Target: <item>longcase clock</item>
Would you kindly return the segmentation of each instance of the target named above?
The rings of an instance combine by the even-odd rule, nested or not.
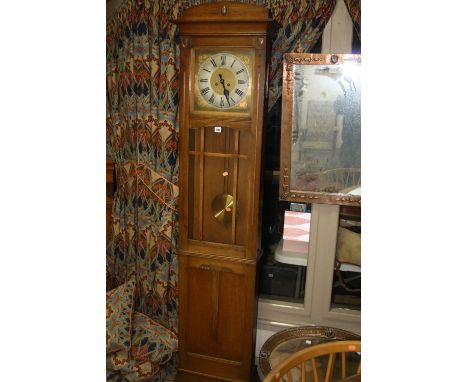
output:
[[[191,376],[206,376],[231,381],[249,381],[253,367],[257,302],[255,283],[257,263],[261,254],[260,243],[260,182],[263,120],[268,39],[271,22],[267,8],[250,4],[231,2],[214,2],[187,9],[176,22],[180,29],[180,52],[181,62],[180,85],[180,182],[179,290],[180,294],[179,325],[179,342],[180,356],[178,380],[190,381]]]

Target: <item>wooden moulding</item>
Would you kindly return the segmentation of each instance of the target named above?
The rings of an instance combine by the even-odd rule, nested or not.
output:
[[[182,254],[191,257],[198,258],[213,259],[218,260],[227,261],[231,263],[239,263],[252,265],[256,264],[258,259],[246,259],[242,257],[236,257],[226,254],[226,256],[222,256],[222,255],[203,252],[199,252],[180,250],[180,254]]]
[[[269,18],[269,10],[265,7],[259,7],[259,5],[236,2],[222,1],[224,2],[214,2],[206,4],[202,4],[188,8],[179,19],[171,21],[179,25],[192,24],[199,28],[203,24],[209,24],[211,29],[215,29],[213,23],[217,26],[221,26],[219,33],[223,33],[223,28],[230,28],[230,25],[238,25],[245,23],[251,26],[259,23],[272,21],[273,19]],[[252,29],[249,29],[247,33],[250,35],[252,34]],[[263,33],[266,28],[263,24]],[[240,32],[238,27],[236,32]],[[227,19],[223,20],[224,16]]]
[[[199,35],[246,35],[250,36],[259,35],[265,35],[266,30],[270,36],[279,27],[273,18],[269,18],[269,9],[255,4],[240,3],[227,1],[229,2],[216,2],[195,6],[185,10],[183,16],[176,20],[171,21],[179,26],[181,36],[188,35],[194,36]],[[186,44],[187,40],[181,40],[182,47]],[[203,12],[199,11],[203,8]]]

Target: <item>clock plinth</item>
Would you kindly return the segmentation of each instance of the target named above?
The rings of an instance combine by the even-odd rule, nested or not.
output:
[[[180,27],[181,51],[179,122],[180,127],[179,142],[180,173],[179,180],[180,203],[179,258],[179,371],[185,375],[200,376],[236,381],[249,381],[254,363],[255,334],[257,303],[255,287],[257,261],[260,253],[260,182],[266,63],[269,28],[272,20],[268,16],[268,9],[257,5],[232,2],[215,2],[188,8],[176,23]]]

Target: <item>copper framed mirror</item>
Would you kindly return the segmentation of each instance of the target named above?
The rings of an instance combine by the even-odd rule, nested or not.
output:
[[[343,54],[316,54],[290,53],[284,55],[283,70],[282,120],[281,135],[280,182],[280,200],[360,206],[361,200],[361,55]]]

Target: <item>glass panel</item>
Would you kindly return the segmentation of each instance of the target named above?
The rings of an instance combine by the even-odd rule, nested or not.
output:
[[[231,154],[235,153],[235,130],[229,128],[223,127],[206,127],[205,130],[205,152],[210,153],[214,153]]]
[[[250,148],[251,138],[251,133],[248,131],[240,131],[239,136],[240,134],[239,150],[239,154],[243,155],[247,155],[251,152]]]
[[[200,215],[198,209],[200,194],[200,179],[199,175],[200,173],[199,169],[200,157],[199,155],[189,155],[188,187],[188,238],[193,239],[200,240],[201,236],[199,232],[200,226],[198,219],[196,217]]]
[[[196,129],[189,129],[189,151],[199,151],[200,149],[200,130]]]
[[[295,303],[304,303],[306,271],[306,267],[302,266],[292,265],[276,261],[274,261],[274,253],[269,253],[270,260],[262,266],[261,274],[260,295],[261,298]]]
[[[268,236],[269,243],[265,246],[265,252],[261,269],[260,292],[261,298],[297,303],[304,303],[308,256],[310,220],[310,207],[303,204],[297,205],[308,210],[307,212],[290,212],[290,203],[279,202],[272,192],[271,197],[277,202],[268,205],[272,215],[269,219]]]
[[[190,129],[189,134],[189,148],[192,153],[189,156],[189,205],[188,218],[189,230],[188,235],[189,239],[203,240],[218,243],[243,245],[247,242],[248,228],[249,195],[248,180],[250,169],[250,163],[247,155],[249,151],[250,133],[223,127],[215,127],[211,126],[200,130]],[[237,154],[240,149],[244,156],[238,159]],[[239,174],[243,175],[239,186]],[[202,143],[199,136],[204,138]]]
[[[188,238],[199,240],[201,239],[201,231],[200,233],[201,225],[198,218],[200,211],[199,212],[201,184],[200,173],[200,160],[201,156],[199,154],[201,148],[200,143],[201,129],[191,129],[189,131],[189,150],[191,154],[189,152],[188,175]]]
[[[238,209],[235,244],[240,245],[244,245],[247,243],[248,235],[248,215],[250,198],[249,197],[250,190],[249,189],[249,183],[251,168],[251,163],[248,156],[251,151],[250,147],[251,139],[251,133],[248,131],[241,130],[237,132],[239,137],[238,150],[239,155],[241,156],[237,162],[238,168],[238,174],[244,174],[237,180],[237,191]]]
[[[333,280],[331,304],[331,308],[344,308],[356,310],[361,310],[361,225],[360,208],[354,208],[341,206],[340,212],[335,259],[335,268]]]
[[[360,195],[361,178],[360,173],[361,162],[360,103],[360,65],[356,62],[344,62],[343,64],[329,65],[294,65],[294,91],[292,107],[291,138],[291,190],[315,192],[337,193],[355,195]]]
[[[280,195],[282,200],[298,201],[314,199],[316,203],[332,203],[359,206],[361,197],[360,164],[360,77],[361,56],[351,54],[329,54],[285,53],[284,58],[285,75],[283,77],[283,109],[281,135],[280,176],[282,180],[282,191]]]
[[[245,174],[236,182],[237,186],[236,194],[238,203],[237,204],[237,215],[236,226],[235,245],[244,245],[247,243],[248,231],[248,216],[249,206],[248,204],[250,200],[248,196],[249,194],[248,179],[250,168],[250,162],[246,159],[239,159],[237,163],[238,163],[238,174]]]
[[[231,158],[204,156],[204,163],[203,207],[203,235],[202,240],[219,243],[233,244],[232,215],[234,213],[233,186],[234,179],[233,168],[234,160]],[[235,208],[239,208],[238,204]]]

